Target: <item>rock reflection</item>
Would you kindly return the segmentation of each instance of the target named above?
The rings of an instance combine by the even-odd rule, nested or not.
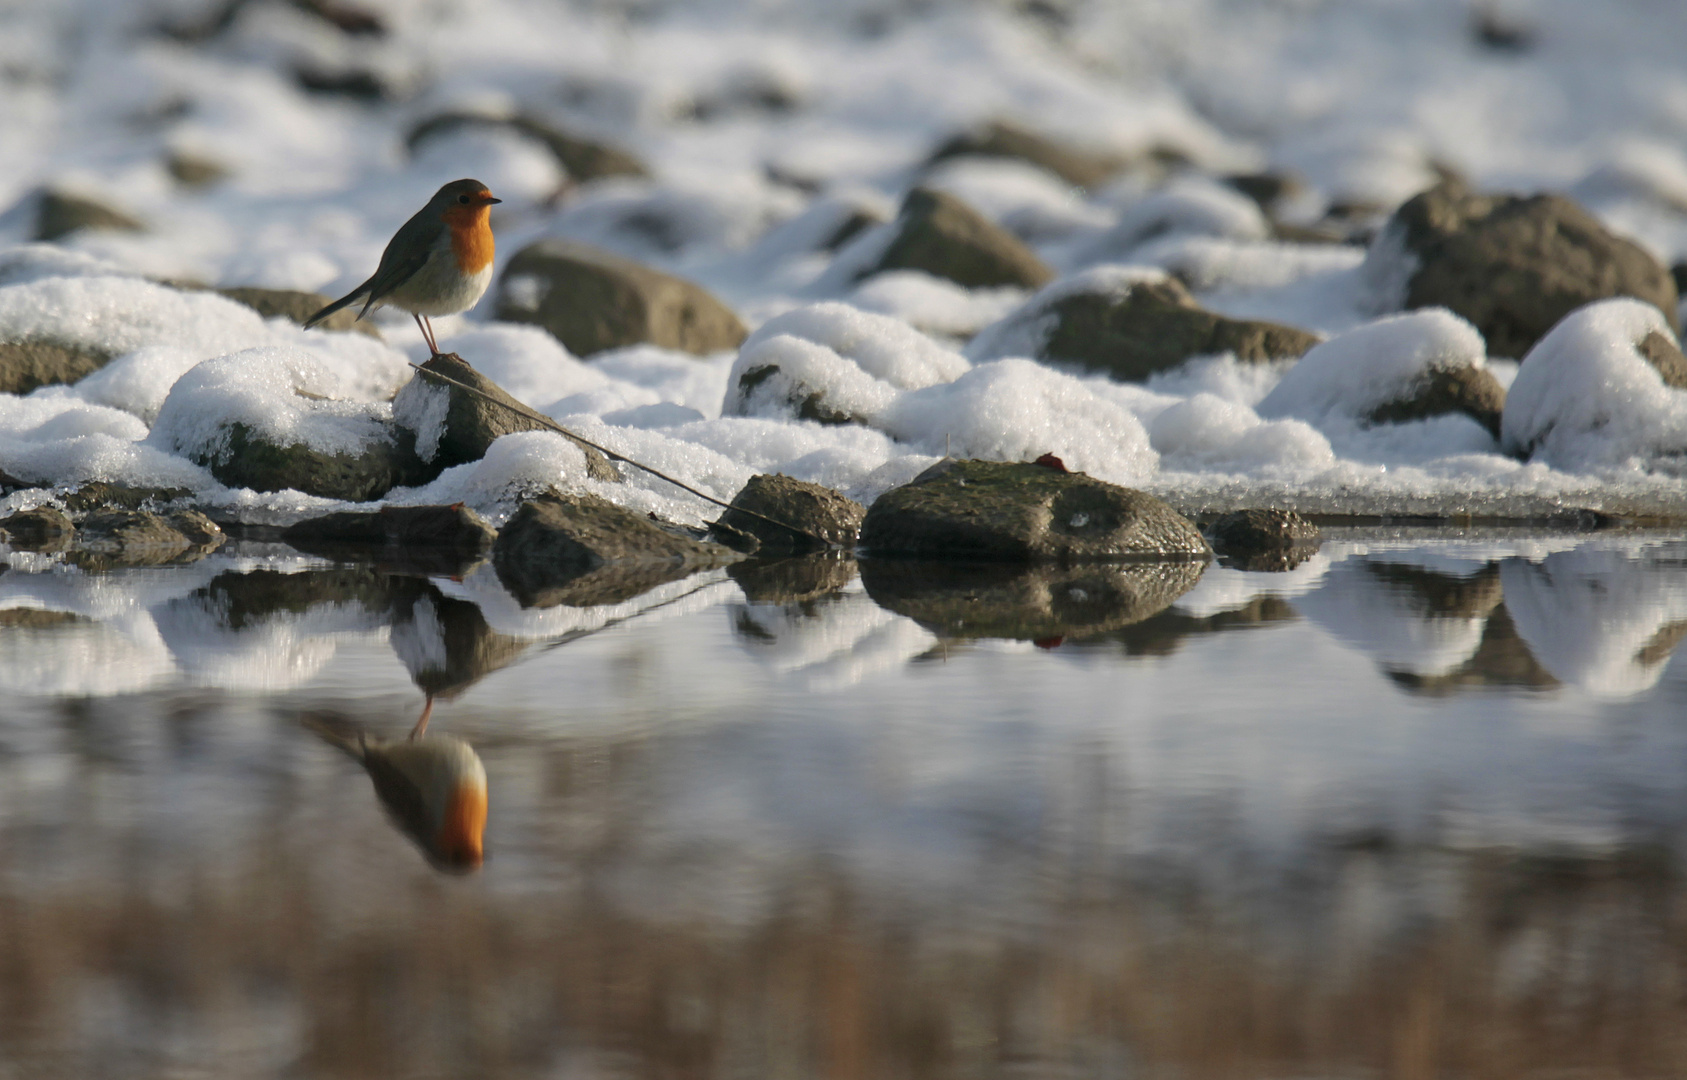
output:
[[[996,637],[1039,641],[1091,637],[1143,620],[1165,609],[1197,583],[1207,564],[1194,561],[1083,565],[1067,567],[945,562],[897,559],[872,559],[861,563],[862,580],[873,601],[939,634],[962,638]]]
[[[487,784],[484,766],[476,751],[460,738],[426,732],[434,701],[430,694],[412,731],[405,739],[391,740],[375,737],[353,722],[325,713],[312,713],[300,718],[305,727],[359,763],[373,782],[375,791],[393,824],[419,847],[431,865],[444,872],[465,873],[479,869],[483,861],[483,838],[487,817]]]
[[[1320,588],[1297,599],[1294,606],[1315,624],[1370,656],[1386,673],[1417,678],[1443,677],[1467,664],[1479,650],[1488,616],[1500,605],[1503,591],[1498,570],[1491,564],[1477,564],[1465,575],[1434,570],[1382,558],[1358,557],[1333,565]]]

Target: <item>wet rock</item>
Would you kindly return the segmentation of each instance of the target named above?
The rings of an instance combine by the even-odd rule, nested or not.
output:
[[[480,515],[460,503],[447,506],[390,506],[373,513],[339,512],[301,521],[282,531],[282,540],[301,550],[331,557],[378,554],[392,548],[394,554],[420,550],[452,557],[446,561],[457,572],[480,559],[490,550],[497,533]]]
[[[105,366],[112,358],[109,354],[82,346],[74,346],[46,340],[0,343],[0,393],[23,395],[43,385],[66,385],[74,383]]]
[[[0,608],[0,629],[29,631],[50,630],[92,623],[92,619],[71,612],[29,608]]]
[[[887,270],[916,270],[953,281],[967,288],[1002,286],[1037,288],[1052,280],[1055,273],[1015,235],[995,224],[956,197],[945,192],[916,187],[904,200],[887,248],[870,265],[856,275],[858,279]]]
[[[829,544],[851,549],[855,544],[866,509],[862,505],[825,486],[778,475],[762,474],[752,477],[733,499],[730,508],[711,528],[729,546],[766,553],[801,553],[823,549]],[[794,526],[782,528],[763,518]]]
[[[1192,357],[1228,353],[1245,362],[1259,362],[1299,357],[1320,341],[1315,334],[1292,327],[1261,321],[1232,319],[1201,309],[1184,285],[1172,278],[1126,281],[1105,268],[1047,289],[996,325],[985,329],[968,349],[969,358],[983,360],[1013,355],[1029,355],[1048,362],[1072,365],[1127,381],[1143,381],[1155,373],[1176,367]]]
[[[1012,638],[1045,642],[1094,636],[1140,621],[1161,612],[1198,582],[1205,564],[1190,560],[1102,565],[1029,567],[873,559],[861,563],[862,581],[873,601],[944,636],[968,638]]]
[[[1291,510],[1256,508],[1236,511],[1222,516],[1211,525],[1207,533],[1216,552],[1223,555],[1245,556],[1265,552],[1274,552],[1296,547],[1315,547],[1321,542],[1321,534],[1315,525]]]
[[[50,189],[42,192],[38,206],[34,240],[53,241],[81,230],[137,232],[145,231],[145,225],[133,216],[93,199],[60,191]]]
[[[318,607],[355,607],[371,615],[385,616],[393,606],[395,579],[366,567],[348,567],[328,569],[313,569],[289,573],[265,569],[221,573],[192,595],[197,607],[214,613],[217,627],[235,632],[264,624],[273,617],[305,614]]]
[[[1092,188],[1102,184],[1125,167],[1127,159],[1121,155],[1098,152],[1064,144],[1009,122],[994,120],[976,129],[955,135],[935,149],[927,160],[928,167],[953,157],[968,155],[1016,159],[1044,168],[1077,187]]]
[[[165,167],[173,179],[187,188],[203,188],[211,186],[227,178],[230,174],[229,169],[219,161],[187,151],[171,150],[165,158]]]
[[[525,607],[576,606],[618,602],[704,567],[732,561],[728,550],[677,536],[657,526],[650,519],[592,495],[568,495],[552,492],[525,503],[499,534],[493,550],[494,565],[500,581]]]
[[[854,579],[858,570],[855,558],[840,552],[825,552],[785,558],[753,558],[730,564],[726,572],[742,589],[748,602],[778,604],[805,603],[840,592]]]
[[[1592,301],[1628,295],[1656,305],[1676,330],[1677,291],[1668,270],[1637,245],[1606,230],[1592,215],[1562,195],[1476,195],[1454,180],[1408,199],[1395,213],[1367,255],[1366,272],[1382,287],[1395,288],[1404,280],[1403,308],[1445,306],[1474,324],[1484,334],[1490,355],[1520,358],[1565,315]]]
[[[911,483],[885,493],[868,509],[859,542],[873,554],[996,561],[1073,561],[1141,557],[1206,557],[1210,550],[1194,525],[1155,497],[1086,476],[1028,463],[945,460],[920,473]]]
[[[99,510],[139,510],[145,508],[154,509],[192,496],[193,492],[185,488],[163,488],[125,485],[103,481],[95,481],[83,485],[63,498],[63,504],[69,513],[78,514]]]
[[[68,548],[75,538],[76,529],[67,515],[54,507],[45,506],[18,512],[0,520],[0,532],[4,533],[6,543],[17,549],[36,551],[59,551]]]
[[[388,437],[370,444],[361,454],[332,454],[301,443],[279,445],[244,423],[229,424],[226,451],[202,461],[199,454],[189,456],[225,485],[264,492],[290,489],[327,498],[363,503],[379,498],[394,487],[423,483],[428,470],[416,453],[414,434],[395,423],[387,425]]]
[[[585,245],[559,240],[542,240],[519,251],[505,269],[499,288],[496,313],[499,319],[543,325],[575,355],[584,356],[607,349],[645,343],[700,354],[735,348],[747,337],[747,330],[734,312],[700,286],[621,257]]]
[[[221,545],[227,537],[219,525],[200,511],[188,509],[168,514],[165,518],[171,526],[188,540],[190,544],[208,551]]]
[[[498,117],[466,112],[446,112],[428,118],[415,125],[406,136],[406,146],[413,154],[428,138],[464,129],[483,128],[508,130],[540,142],[548,148],[573,181],[582,183],[609,177],[643,178],[650,175],[648,167],[637,157],[615,146],[580,135],[531,116]]]
[[[75,549],[66,559],[88,571],[101,571],[122,567],[155,565],[189,560],[202,556],[221,544],[223,535],[220,529],[201,514],[176,520],[146,511],[117,510],[88,514],[79,522]],[[207,539],[197,541],[189,536],[188,532]]]
[[[1405,395],[1375,407],[1363,419],[1368,423],[1402,423],[1446,414],[1461,413],[1474,419],[1499,439],[1506,395],[1504,387],[1486,367],[1465,366],[1450,368],[1431,368]]]
[[[333,298],[324,294],[308,291],[241,286],[212,289],[220,295],[250,307],[266,318],[283,317],[301,326],[314,313],[330,303]],[[356,308],[348,308],[334,313],[317,325],[324,329],[334,331],[355,331],[380,340],[381,334],[371,322],[358,320]]]
[[[423,478],[431,479],[448,467],[481,459],[494,441],[506,434],[529,431],[555,431],[539,415],[454,354],[432,357],[421,368],[477,389],[501,405],[451,384],[431,381],[418,372],[393,401],[396,422],[413,435],[420,458],[428,464]],[[588,477],[606,481],[620,481],[621,472],[603,453],[569,436],[586,456]]]

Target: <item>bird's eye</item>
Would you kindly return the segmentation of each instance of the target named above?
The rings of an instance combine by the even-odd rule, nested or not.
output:
[[[464,194],[459,196],[458,201],[461,204],[467,205],[471,202],[470,195]]]

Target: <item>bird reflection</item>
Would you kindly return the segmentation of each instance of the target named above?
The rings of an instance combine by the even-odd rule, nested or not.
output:
[[[306,727],[359,762],[372,779],[377,795],[397,827],[414,841],[435,868],[450,873],[471,873],[483,863],[483,836],[487,815],[487,785],[484,764],[471,746],[458,737],[426,734],[434,699],[430,694],[409,736],[391,741],[374,736],[348,720],[324,714],[308,714],[301,720]]]

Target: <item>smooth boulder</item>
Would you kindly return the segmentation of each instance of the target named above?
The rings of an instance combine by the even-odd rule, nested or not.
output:
[[[712,530],[731,546],[766,554],[798,554],[827,549],[830,545],[849,549],[855,545],[866,510],[862,505],[825,486],[780,475],[764,474],[753,476],[731,501],[731,508],[712,525]]]
[[[1622,295],[1653,303],[1677,330],[1677,289],[1668,269],[1638,245],[1611,232],[1579,205],[1562,195],[1480,195],[1452,180],[1411,198],[1396,211],[1368,254],[1368,270],[1376,281],[1391,284],[1406,269],[1403,308],[1445,306],[1474,324],[1486,338],[1489,355],[1520,358],[1564,316],[1590,302]]]
[[[45,340],[28,340],[19,342],[0,343],[0,393],[24,395],[41,386],[72,384],[102,368],[112,359],[111,355],[97,350]]]
[[[1056,273],[1016,236],[988,219],[960,199],[946,192],[917,187],[906,196],[896,220],[887,227],[891,231],[888,243],[877,257],[854,275],[859,279],[888,270],[915,270],[952,281],[967,288],[1006,286],[1037,289],[1052,280]]]
[[[867,511],[859,543],[872,554],[989,561],[1069,562],[1137,558],[1205,558],[1211,551],[1196,527],[1161,500],[1136,490],[1038,464],[945,459],[921,473],[911,483],[882,494]]]
[[[1316,553],[1322,539],[1319,529],[1311,522],[1293,511],[1273,508],[1252,508],[1225,513],[1208,527],[1207,534],[1214,550],[1239,569],[1254,571],[1279,572],[1292,569]]]
[[[481,459],[494,441],[504,435],[529,431],[556,431],[544,417],[512,396],[453,353],[431,357],[394,400],[394,420],[414,436],[420,458],[428,464],[424,476],[431,479],[447,468]],[[623,479],[617,467],[602,452],[571,436],[567,436],[586,456],[587,476],[608,482]],[[423,372],[435,374],[453,382],[430,379]],[[453,383],[474,388],[473,392]]]
[[[543,326],[577,356],[639,344],[650,344],[701,355],[738,347],[749,331],[733,311],[699,285],[605,251],[574,242],[551,239],[537,242],[517,252],[503,272],[497,296],[496,318]]]
[[[91,198],[51,189],[40,193],[33,239],[44,241],[54,241],[81,230],[129,232],[145,231],[145,224],[129,214]]]
[[[1122,170],[1129,163],[1124,156],[1077,147],[1045,136],[1007,121],[992,120],[979,127],[958,133],[939,145],[926,160],[928,166],[959,156],[977,156],[1013,159],[1035,165],[1055,174],[1075,186],[1085,188],[1097,187]]]
[[[620,602],[700,568],[732,560],[732,553],[716,545],[704,544],[661,528],[646,517],[593,495],[568,495],[552,491],[524,503],[499,534],[493,549],[494,566],[500,581],[525,607],[580,606]]]
[[[414,435],[394,422],[385,424],[385,435],[356,454],[330,453],[303,443],[279,444],[244,423],[236,422],[228,426],[226,451],[200,461],[221,484],[264,492],[291,489],[327,498],[361,503],[377,499],[396,486],[412,486],[427,480],[425,464],[416,455]]]
[[[330,555],[356,554],[365,552],[407,554],[422,552],[447,556],[450,562],[467,565],[487,554],[496,538],[496,531],[477,513],[460,503],[446,506],[386,506],[375,512],[339,512],[303,520],[283,530],[282,539],[299,550]]]
[[[1106,271],[1094,271],[1085,277],[1064,282],[1031,299],[996,326],[982,332],[967,352],[974,361],[1024,354],[1049,362],[1070,365],[1125,381],[1142,381],[1197,356],[1229,354],[1246,363],[1298,358],[1321,341],[1317,335],[1289,326],[1262,321],[1233,319],[1202,309],[1182,283],[1172,278],[1117,281]]]
[[[1485,367],[1463,366],[1447,368],[1431,368],[1405,393],[1372,409],[1363,419],[1368,424],[1409,422],[1447,414],[1464,414],[1477,421],[1497,439],[1500,435],[1506,392],[1494,374]]]

